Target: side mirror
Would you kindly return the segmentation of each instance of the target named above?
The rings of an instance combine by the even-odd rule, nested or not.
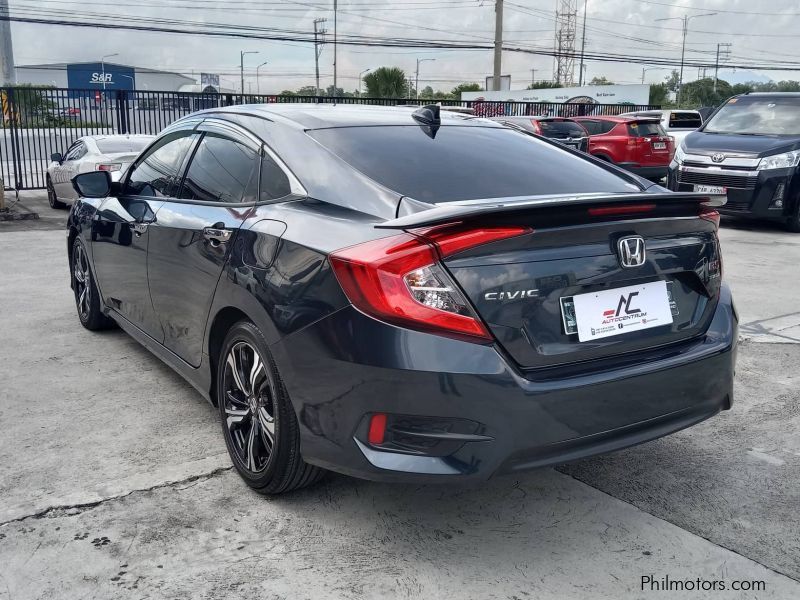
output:
[[[92,198],[104,198],[110,195],[112,185],[111,174],[107,171],[95,171],[76,175],[72,180],[73,187],[81,197]]]
[[[61,163],[63,162],[63,158],[61,154],[62,153],[57,152],[52,154],[51,153],[50,160],[56,162]]]

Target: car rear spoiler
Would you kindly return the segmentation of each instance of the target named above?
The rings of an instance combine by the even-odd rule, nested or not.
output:
[[[726,202],[725,195],[713,195],[690,192],[661,192],[657,193],[589,194],[562,196],[514,197],[453,202],[437,205],[432,208],[374,225],[380,229],[410,229],[478,219],[484,217],[523,212],[540,209],[572,208],[579,206],[599,206],[645,204],[665,205],[694,203],[713,208],[723,206]]]

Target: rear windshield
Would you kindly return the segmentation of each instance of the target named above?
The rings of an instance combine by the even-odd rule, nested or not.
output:
[[[628,129],[629,135],[636,137],[653,136],[662,136],[666,135],[660,124],[656,122],[632,122],[628,124]]]
[[[760,135],[800,135],[800,97],[795,96],[783,97],[753,97],[743,96],[730,99],[708,122],[703,131],[710,133],[722,133]]]
[[[698,129],[702,124],[702,119],[698,113],[688,112],[671,112],[669,120],[669,127],[677,129],[680,128]]]
[[[95,140],[101,153],[111,153],[140,152],[153,140],[145,138],[108,138]]]
[[[442,126],[432,140],[418,125],[405,126],[367,126],[313,130],[308,133],[324,146],[370,178],[391,190],[418,200],[432,203],[485,198],[598,192],[619,193],[640,190],[637,186],[589,161],[520,132],[502,127]]]
[[[586,137],[586,132],[581,126],[574,122],[568,121],[556,121],[540,120],[538,123],[541,130],[545,136],[560,137]]]

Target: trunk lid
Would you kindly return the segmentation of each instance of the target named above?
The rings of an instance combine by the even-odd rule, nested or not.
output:
[[[464,292],[501,347],[522,369],[567,369],[579,371],[581,363],[629,356],[631,360],[642,360],[650,350],[701,336],[708,328],[716,306],[721,278],[721,266],[716,224],[698,215],[725,201],[691,194],[644,194],[625,197],[578,198],[571,205],[554,198],[526,208],[521,201],[516,210],[503,203],[484,208],[483,214],[475,214],[476,205],[456,207],[451,204],[394,220],[398,222],[431,224],[437,218],[429,213],[451,211],[449,222],[457,220],[455,214],[461,209],[461,222],[478,221],[483,225],[527,225],[534,229],[533,233],[483,245],[447,257],[442,263]],[[653,325],[659,307],[641,305],[652,322],[637,331],[626,319],[626,307],[634,311],[646,292],[663,296],[655,299],[666,315]],[[613,330],[608,336],[581,340],[573,325],[585,319],[606,319],[613,329],[623,323],[620,334]],[[641,237],[645,250],[642,264],[634,267],[621,266],[620,239]],[[574,312],[580,295],[600,298],[601,314]],[[626,306],[623,298],[635,290],[637,298]]]

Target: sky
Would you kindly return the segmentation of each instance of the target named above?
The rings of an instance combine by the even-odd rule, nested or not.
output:
[[[768,3],[740,0],[587,0],[585,52],[680,60],[682,16],[717,12],[713,15],[690,18],[686,46],[686,60],[714,62],[717,43],[731,43],[729,64],[800,66],[800,57],[794,50],[800,37],[800,3],[796,0],[772,0]],[[259,52],[245,57],[246,91],[272,93],[314,84],[314,49],[308,43],[65,27],[14,22],[11,26],[16,64],[95,61],[105,54],[119,53],[112,62],[180,72],[199,78],[199,72],[219,73],[224,87],[238,88],[240,50]],[[166,24],[182,21],[313,31],[313,19],[324,18],[331,42],[334,22],[333,0],[79,0],[8,0],[13,16],[130,23],[136,17],[163,19]],[[338,0],[338,34],[457,41],[491,44],[494,37],[494,1],[486,0]],[[338,45],[338,85],[349,91],[357,89],[362,70],[395,65],[413,76],[420,58],[420,86],[448,91],[460,82],[482,82],[493,71],[491,50],[441,50],[425,48],[384,48]],[[503,35],[507,46],[552,51],[558,0],[505,0]],[[524,89],[532,80],[551,80],[553,72],[553,57],[508,51],[503,54],[503,74],[511,74],[513,89]],[[671,67],[587,61],[586,80],[603,76],[616,83],[641,83],[643,74],[647,83],[662,82]],[[321,87],[333,83],[333,44],[327,43],[320,58]],[[752,69],[754,78],[800,79],[800,70],[784,72]],[[584,0],[578,0],[576,49],[580,50]],[[684,82],[699,77],[697,67],[685,68]]]

